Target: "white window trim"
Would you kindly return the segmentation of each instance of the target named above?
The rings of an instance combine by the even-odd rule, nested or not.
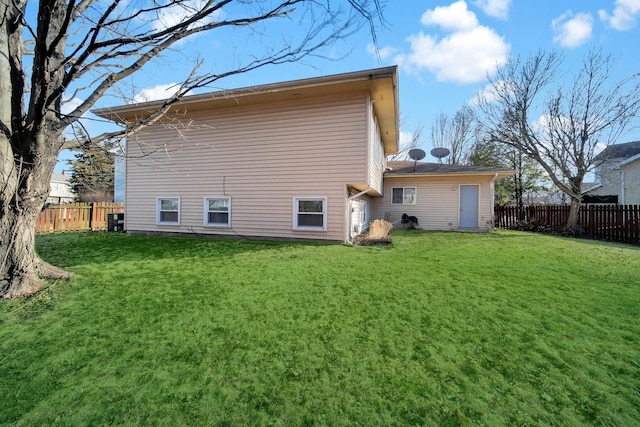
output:
[[[362,229],[367,229],[366,225],[368,224],[368,217],[367,212],[368,208],[368,204],[366,200],[360,200],[360,221]]]
[[[327,231],[327,196],[294,196],[293,199],[293,230],[308,231]],[[323,223],[322,227],[298,226],[298,201],[323,201],[323,209],[322,213],[323,217]]]
[[[204,198],[204,216],[203,218],[204,222],[204,226],[208,227],[227,228],[231,228],[231,216],[232,204],[230,196],[208,196]],[[212,223],[208,222],[208,217],[210,212],[208,208],[208,201],[213,199],[217,199],[226,200],[228,205],[228,220],[226,224],[222,223]]]
[[[392,187],[391,192],[391,204],[394,205],[416,205],[417,199],[417,187]],[[413,203],[404,203],[404,190],[407,189],[413,189],[414,191],[414,199]],[[394,203],[393,198],[393,190],[398,188],[400,188],[403,190],[403,194],[402,203]]]
[[[156,225],[164,225],[179,226],[181,217],[180,210],[181,212],[181,198],[178,196],[164,196],[156,198]],[[161,200],[166,200],[169,199],[173,199],[177,200],[178,204],[178,218],[177,222],[169,221],[161,221],[161,210],[160,208],[161,204]]]

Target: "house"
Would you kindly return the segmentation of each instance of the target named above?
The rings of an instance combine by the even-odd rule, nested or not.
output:
[[[497,180],[513,175],[513,171],[505,169],[432,163],[423,163],[411,161],[395,161],[387,163],[387,170],[384,175],[384,196],[374,203],[374,217],[384,218],[397,225],[404,213],[416,217],[421,228],[433,230],[458,230],[493,231],[494,185]]]
[[[396,66],[375,69],[189,96],[174,105],[164,118],[138,132],[128,140],[125,184],[126,230],[133,233],[188,233],[273,238],[347,241],[366,228],[371,220],[407,210],[436,229],[466,228],[487,231],[491,229],[492,184],[501,172],[465,173],[461,171],[403,175],[393,168],[386,171],[386,157],[398,151],[398,87]],[[160,101],[95,110],[96,114],[125,125],[135,122],[161,105]],[[472,204],[470,197],[478,197],[477,222],[460,222],[457,216],[460,190],[464,192],[463,204]],[[400,201],[395,185],[407,190]],[[437,221],[435,216],[446,211],[446,218]],[[426,190],[431,184],[439,186],[437,190]],[[443,197],[442,204],[436,203],[433,198]],[[411,186],[415,198],[410,201]],[[453,204],[445,210],[444,202]]]
[[[616,202],[622,205],[635,205],[640,204],[640,140],[621,144],[610,145],[595,157],[596,167],[595,175],[596,181],[584,191],[585,198],[592,200],[604,200]]]
[[[73,202],[75,197],[69,181],[69,176],[64,173],[53,173],[50,180],[50,192],[46,202],[48,204],[57,204]]]
[[[119,150],[115,153],[114,166],[114,202],[125,202],[125,157],[121,150]]]

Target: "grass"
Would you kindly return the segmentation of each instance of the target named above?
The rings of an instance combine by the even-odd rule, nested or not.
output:
[[[390,247],[354,247],[331,244],[127,236],[113,233],[38,236],[38,250],[44,258],[75,273],[71,282],[56,282],[33,298],[0,302],[0,423],[6,425],[212,425],[224,426],[481,425],[636,425],[640,416],[640,248],[506,231],[493,234],[414,232],[398,230]]]

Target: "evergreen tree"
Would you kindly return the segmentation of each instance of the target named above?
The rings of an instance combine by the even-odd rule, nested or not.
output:
[[[71,173],[70,182],[78,200],[84,202],[107,201],[113,201],[114,187],[114,173],[115,155],[111,151],[111,145],[108,141],[102,144],[86,144],[80,147],[75,155],[75,160],[67,162],[71,165]]]

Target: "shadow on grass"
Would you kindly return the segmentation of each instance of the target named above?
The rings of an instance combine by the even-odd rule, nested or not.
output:
[[[95,263],[112,263],[136,261],[167,260],[175,261],[188,258],[213,258],[218,259],[235,256],[247,252],[270,250],[282,250],[294,247],[312,247],[332,245],[337,243],[324,243],[314,242],[238,239],[207,237],[186,237],[140,236],[117,233],[66,233],[51,235],[39,235],[36,239],[37,251],[47,261],[59,267],[66,268]]]

